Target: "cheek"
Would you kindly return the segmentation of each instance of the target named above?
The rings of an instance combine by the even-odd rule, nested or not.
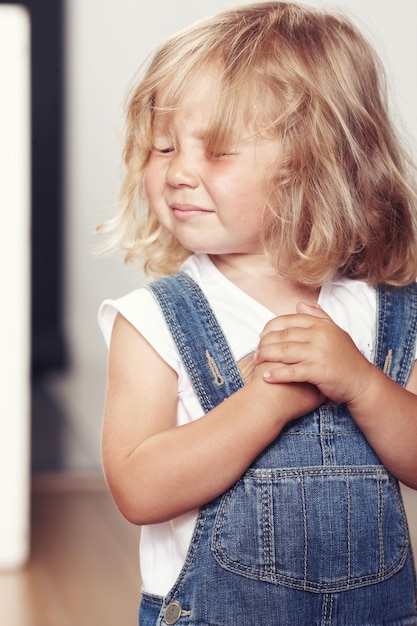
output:
[[[163,185],[161,185],[161,179],[156,168],[152,165],[147,167],[144,173],[143,184],[143,189],[147,203],[151,212],[161,225],[166,221],[166,213],[165,206],[163,202]]]
[[[156,193],[160,192],[164,187],[165,175],[165,171],[163,167],[161,167],[161,163],[157,162],[151,157],[146,166],[144,173],[144,188],[147,195]]]
[[[152,167],[148,165],[145,170],[144,175],[143,184],[143,188],[147,199],[150,201],[154,191],[155,187],[155,179]]]

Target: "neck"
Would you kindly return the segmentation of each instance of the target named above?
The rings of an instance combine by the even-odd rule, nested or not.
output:
[[[279,276],[264,253],[257,254],[240,254],[214,255],[210,256],[213,263],[219,270],[229,278],[229,274],[244,277],[253,275],[266,277],[268,276],[276,278]]]
[[[267,257],[263,253],[253,255],[234,255],[214,256],[210,257],[213,263],[224,276],[242,290],[276,315],[295,313],[297,302],[304,302],[316,305],[320,290],[301,286],[296,284],[284,276],[280,275],[272,266]]]

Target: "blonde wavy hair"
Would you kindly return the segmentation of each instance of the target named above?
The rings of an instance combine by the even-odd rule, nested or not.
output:
[[[345,16],[287,2],[266,2],[230,9],[191,26],[170,39],[159,48],[128,100],[124,157],[125,169],[119,213],[98,229],[108,236],[108,247],[122,247],[127,261],[140,258],[148,275],[167,275],[177,271],[179,264],[190,254],[154,217],[144,198],[143,182],[152,142],[156,92],[163,86],[168,125],[187,88],[215,66],[219,76],[219,98],[207,138],[208,150],[219,151],[231,143],[238,127],[247,125],[281,139],[282,149],[277,170],[272,178],[262,229],[265,250],[277,270],[300,284],[318,286],[336,273],[376,284],[405,285],[415,280],[417,273],[417,196],[411,163],[389,119],[384,73],[375,51]]]

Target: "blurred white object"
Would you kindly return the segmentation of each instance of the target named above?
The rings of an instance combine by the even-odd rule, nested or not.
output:
[[[1,294],[0,317],[0,569],[14,568],[24,563],[29,553],[30,406],[29,402],[30,394],[30,238],[30,21],[26,9],[20,5],[2,4],[0,8],[0,258],[0,284]]]

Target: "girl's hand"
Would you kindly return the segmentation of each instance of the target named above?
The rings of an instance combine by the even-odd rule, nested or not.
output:
[[[320,392],[316,386],[306,383],[293,384],[285,385],[287,394],[291,400],[294,407],[294,414],[292,414],[288,421],[295,419],[320,406],[326,399]],[[239,368],[246,384],[256,378],[263,381],[270,382],[265,376],[265,372],[268,371],[269,363],[267,362],[256,364],[255,359],[255,352],[251,352],[240,360],[238,363]]]
[[[331,319],[320,307],[299,303],[297,307],[297,314],[277,317],[269,322],[262,333],[255,359],[256,365],[270,363],[263,374],[265,382],[275,383],[306,382],[316,386],[324,396],[334,402],[355,403],[370,385],[374,367],[358,350],[349,335],[334,323]]]

